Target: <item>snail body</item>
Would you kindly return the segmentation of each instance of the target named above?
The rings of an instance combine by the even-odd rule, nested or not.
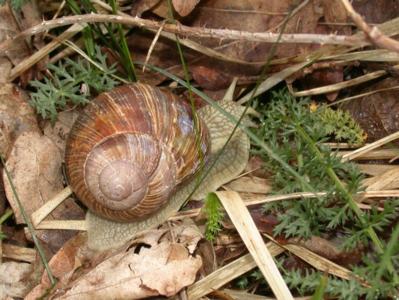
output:
[[[95,214],[107,219],[119,222],[130,222],[144,219],[163,207],[173,193],[193,177],[207,157],[210,150],[209,132],[201,119],[195,119],[190,107],[173,94],[165,90],[147,85],[135,83],[118,87],[95,98],[82,112],[72,128],[67,142],[65,162],[68,180],[77,197]]]
[[[118,87],[109,92],[101,94],[86,107],[74,124],[67,142],[65,162],[68,180],[77,197],[89,208],[86,218],[89,247],[96,250],[103,250],[121,246],[139,233],[164,222],[178,211],[188,198],[199,199],[233,179],[243,171],[248,161],[250,144],[247,135],[238,128],[230,139],[230,135],[236,126],[211,105],[198,110],[198,115],[194,115],[191,108],[170,92],[156,87],[137,83]],[[223,110],[238,119],[245,109],[232,101],[224,100],[218,103]]]

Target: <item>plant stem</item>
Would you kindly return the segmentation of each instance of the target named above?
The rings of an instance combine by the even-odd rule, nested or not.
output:
[[[0,225],[4,223],[12,214],[13,216],[13,212],[9,207],[0,218]]]
[[[120,47],[121,52],[120,54],[122,59],[126,65],[125,69],[126,69],[129,80],[133,81],[137,81],[137,78],[134,65],[133,62],[124,33],[123,29],[121,24],[117,24],[117,28],[121,45],[121,49]],[[112,8],[113,14],[117,15],[117,4],[115,0],[110,0],[110,3]]]
[[[32,223],[31,223],[30,219],[25,210],[21,202],[17,193],[9,172],[4,160],[2,156],[0,156],[0,159],[2,164],[8,180],[19,209],[23,218],[26,223],[30,233],[32,237],[32,239],[38,251],[41,260],[43,264],[52,286],[55,286],[56,282],[56,280],[52,273],[50,268],[47,262],[44,251],[36,235],[35,230]]]
[[[329,166],[325,166],[326,172],[328,175],[334,182],[337,188],[343,195],[347,201],[350,207],[356,215],[361,224],[366,230],[371,240],[374,244],[376,248],[378,253],[383,253],[383,246],[375,231],[372,227],[368,226],[366,220],[364,219],[364,215],[351,195],[344,186],[342,182],[338,177],[333,169]],[[314,142],[301,126],[297,124],[296,129],[298,133],[303,139],[307,141],[312,150],[320,161],[324,159],[323,155],[317,147]],[[392,264],[388,261],[388,268],[390,272],[394,273],[394,269]]]

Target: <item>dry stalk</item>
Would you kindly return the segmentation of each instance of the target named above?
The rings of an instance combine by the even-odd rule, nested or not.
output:
[[[364,38],[351,36],[339,35],[305,34],[283,34],[267,32],[253,32],[225,29],[218,29],[198,27],[191,27],[179,24],[165,24],[164,30],[170,32],[186,36],[237,40],[258,42],[275,43],[278,39],[280,43],[304,43],[323,44],[352,45],[360,44],[365,42]],[[25,38],[48,30],[73,24],[98,23],[117,23],[130,26],[136,26],[150,29],[157,30],[162,26],[162,23],[137,17],[114,15],[90,14],[82,15],[68,16],[43,22],[24,31],[14,37],[3,42],[0,46],[0,55],[6,55],[9,47],[11,43],[18,39]]]
[[[366,35],[372,44],[378,47],[388,49],[399,53],[399,42],[383,34],[376,26],[370,27],[363,19],[354,9],[350,2],[347,0],[341,0],[347,11],[350,16],[359,29],[361,29]]]

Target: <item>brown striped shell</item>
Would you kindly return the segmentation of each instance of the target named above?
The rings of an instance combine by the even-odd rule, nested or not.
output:
[[[196,130],[191,108],[177,97],[168,91],[147,85],[137,83],[118,87],[109,92],[102,93],[85,108],[74,124],[68,139],[66,149],[66,169],[69,182],[77,197],[93,212],[107,219],[125,222],[142,219],[160,209],[179,187],[196,174],[210,150],[209,133],[202,121],[198,119]]]

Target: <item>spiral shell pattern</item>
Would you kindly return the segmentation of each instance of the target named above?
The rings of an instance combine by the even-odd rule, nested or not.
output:
[[[166,90],[143,84],[136,83],[118,87],[109,92],[102,93],[85,108],[76,121],[71,131],[67,142],[65,159],[67,176],[70,184],[77,197],[93,212],[105,218],[116,221],[126,222],[143,219],[161,208],[176,190],[196,174],[210,151],[209,133],[204,123],[198,117],[194,123],[194,115],[190,107],[176,96]]]

